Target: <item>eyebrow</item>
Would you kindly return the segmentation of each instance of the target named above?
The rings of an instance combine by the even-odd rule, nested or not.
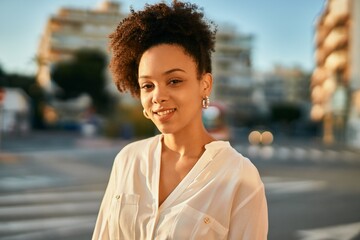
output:
[[[180,68],[173,68],[175,69],[171,69],[166,71],[161,75],[166,75],[170,74],[174,72],[182,72],[186,73],[186,71]],[[143,75],[138,77],[140,78],[138,79],[143,78],[150,78],[152,77],[147,75]]]

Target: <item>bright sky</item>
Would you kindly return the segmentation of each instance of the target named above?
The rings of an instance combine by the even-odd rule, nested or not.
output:
[[[282,64],[288,66],[298,65],[309,71],[314,67],[313,53],[314,49],[314,28],[316,20],[324,5],[324,0],[303,0],[299,1],[287,0],[189,0],[203,8],[208,19],[215,21],[219,25],[223,23],[230,23],[236,25],[239,32],[255,35],[253,58],[253,63],[255,70],[265,71],[271,69],[274,64]],[[65,6],[78,7],[90,9],[95,8],[103,0],[0,0],[0,64],[6,72],[15,72],[27,74],[32,74],[36,72],[36,65],[33,59],[36,54],[40,38],[46,23],[50,15],[55,14],[60,7]],[[159,0],[117,0],[123,2],[123,11],[128,12],[130,4],[136,9],[141,9],[145,3],[155,3]]]

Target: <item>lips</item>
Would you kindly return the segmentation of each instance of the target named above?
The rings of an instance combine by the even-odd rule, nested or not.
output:
[[[172,109],[168,109],[164,110],[154,111],[154,113],[160,116],[163,116],[171,113],[175,111],[177,109],[174,108]]]
[[[153,111],[154,116],[156,116],[158,120],[162,121],[163,122],[169,120],[173,115],[176,110],[176,108],[169,108],[167,109],[163,109],[155,111]]]

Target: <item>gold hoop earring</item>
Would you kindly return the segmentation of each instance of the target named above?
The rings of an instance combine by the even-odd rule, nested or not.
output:
[[[147,113],[145,109],[143,109],[143,116],[144,114],[145,118],[150,119],[150,118]]]
[[[202,106],[205,110],[206,109],[209,107],[210,101],[209,97],[208,96],[204,96],[206,97],[203,97],[202,102]]]

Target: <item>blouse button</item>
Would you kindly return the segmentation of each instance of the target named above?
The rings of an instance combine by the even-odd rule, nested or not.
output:
[[[115,198],[118,199],[120,198],[120,195],[116,195]]]
[[[203,220],[205,224],[209,224],[210,222],[210,218],[209,217],[205,217]]]

